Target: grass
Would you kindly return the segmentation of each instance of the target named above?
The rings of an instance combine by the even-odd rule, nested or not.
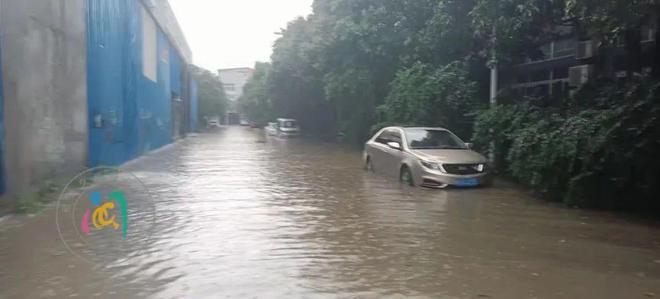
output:
[[[51,182],[47,182],[45,186],[36,192],[24,194],[16,197],[15,200],[14,212],[20,214],[33,214],[41,212],[49,202],[51,202],[55,200],[57,193],[62,188],[59,185]]]
[[[31,192],[19,195],[10,196],[0,199],[0,215],[9,213],[26,214],[35,214],[41,212],[47,205],[49,203],[57,200],[59,194],[62,190],[65,184],[59,184],[52,181],[47,181],[42,188],[35,192]],[[74,189],[82,188],[90,185],[94,183],[94,176],[84,176],[76,180],[72,181],[68,187]],[[102,170],[97,174],[105,174],[114,172],[116,170]]]
[[[20,196],[16,201],[15,208],[15,212],[19,214],[34,214],[42,211],[45,205],[39,198],[36,194],[30,194],[28,195]]]

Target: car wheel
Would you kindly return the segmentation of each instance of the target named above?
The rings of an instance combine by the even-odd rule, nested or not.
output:
[[[367,157],[366,160],[364,169],[369,172],[375,172],[373,166],[372,161],[371,163],[370,157]]]
[[[415,186],[414,181],[412,174],[410,170],[407,166],[404,165],[401,169],[400,174],[400,180],[401,182],[410,186]]]

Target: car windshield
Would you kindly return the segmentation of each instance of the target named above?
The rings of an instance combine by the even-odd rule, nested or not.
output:
[[[444,130],[424,129],[406,129],[405,132],[411,149],[467,149],[467,146],[457,137],[448,131]]]

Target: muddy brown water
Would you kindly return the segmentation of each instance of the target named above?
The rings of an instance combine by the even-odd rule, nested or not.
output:
[[[0,222],[0,298],[645,298],[660,297],[660,225],[605,213],[567,209],[535,200],[516,186],[497,181],[492,188],[457,190],[432,190],[402,186],[391,179],[363,172],[358,151],[334,145],[301,140],[283,140],[267,137],[259,130],[235,127],[195,136],[129,164],[125,168],[141,179],[155,197],[157,227],[149,234],[149,246],[135,249],[134,253],[106,254],[97,262],[89,263],[68,252],[58,237],[52,207],[40,215],[32,217],[11,217]]]

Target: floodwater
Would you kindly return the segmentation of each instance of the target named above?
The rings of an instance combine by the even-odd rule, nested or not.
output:
[[[106,251],[90,263],[66,248],[57,234],[54,207],[35,217],[13,217],[0,223],[0,298],[420,298],[641,298],[660,297],[660,226],[653,222],[645,222],[605,213],[567,209],[535,200],[522,190],[498,180],[492,188],[456,190],[432,190],[403,186],[394,180],[362,171],[359,152],[332,144],[265,137],[260,130],[235,127],[192,137],[123,167],[141,180],[151,193],[155,207],[154,222],[137,222],[156,225],[136,242],[126,240],[129,251]]]

